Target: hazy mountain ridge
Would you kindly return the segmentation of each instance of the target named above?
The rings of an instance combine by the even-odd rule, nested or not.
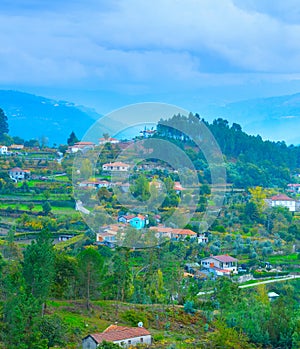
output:
[[[82,106],[77,106],[73,103],[62,101],[58,101],[27,93],[16,91],[12,91],[0,90],[0,106],[4,111],[8,118],[10,136],[19,136],[26,139],[38,139],[42,137],[47,137],[51,146],[54,143],[58,144],[62,143],[66,143],[67,138],[73,129],[78,137],[82,137],[87,130],[93,123],[96,118],[101,116],[94,111]]]
[[[240,123],[244,131],[250,134],[260,134],[264,139],[268,139],[278,141],[284,140],[289,144],[294,143],[295,145],[300,144],[300,135],[298,130],[300,129],[300,93],[297,94],[271,97],[267,98],[260,98],[252,99],[226,104],[222,106],[216,106],[204,107],[202,111],[200,109],[200,115],[206,118],[214,119],[218,117],[222,117],[232,122]]]
[[[26,139],[38,139],[44,136],[48,138],[50,145],[64,143],[73,129],[80,139],[89,128],[101,115],[94,110],[84,106],[80,106],[70,102],[50,99],[32,94],[16,91],[0,90],[0,106],[4,111],[8,117],[10,135],[22,137]],[[212,120],[220,117],[226,119],[232,123],[235,122],[240,124],[245,132],[256,135],[261,135],[263,139],[268,139],[278,141],[284,140],[287,144],[300,144],[300,135],[298,130],[300,129],[300,93],[297,94],[245,100],[221,105],[202,105],[195,111],[207,120]]]

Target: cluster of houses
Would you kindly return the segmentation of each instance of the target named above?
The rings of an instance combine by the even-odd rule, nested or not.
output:
[[[118,236],[123,237],[126,233],[126,227],[129,225],[134,228],[139,229],[145,228],[148,223],[148,216],[138,215],[121,215],[118,219],[119,223],[101,227],[96,235],[96,243],[101,245],[105,245],[109,247],[114,248],[117,243]],[[208,236],[204,233],[196,233],[189,229],[185,229],[166,227],[161,224],[156,225],[149,228],[149,232],[154,232],[155,237],[160,241],[164,239],[169,239],[175,241],[184,240],[188,238],[192,240],[197,240],[198,243],[208,243]],[[160,216],[156,219],[159,220]],[[147,234],[147,231],[144,232]]]

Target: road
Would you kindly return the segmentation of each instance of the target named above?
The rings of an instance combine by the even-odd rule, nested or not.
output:
[[[254,287],[261,284],[265,284],[277,282],[286,281],[300,278],[300,275],[292,275],[290,276],[269,280],[262,281],[250,284],[242,285],[239,286],[239,288],[243,288]]]
[[[241,289],[246,288],[253,287],[257,286],[261,284],[267,284],[277,282],[287,281],[296,279],[300,278],[300,275],[290,275],[290,276],[269,280],[260,281],[255,283],[243,285],[237,286]],[[199,296],[207,294],[211,294],[215,292],[213,291],[208,291],[204,292],[199,292],[197,295]]]

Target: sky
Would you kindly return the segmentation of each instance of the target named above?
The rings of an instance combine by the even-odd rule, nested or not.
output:
[[[203,103],[219,104],[245,99],[295,93],[300,91],[300,11],[299,0],[104,0],[2,0],[0,6],[0,88],[19,90],[57,99],[67,100],[94,108],[101,114],[131,103],[152,101],[171,103],[194,112],[199,112]]]

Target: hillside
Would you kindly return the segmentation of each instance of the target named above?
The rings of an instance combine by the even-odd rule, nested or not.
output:
[[[10,136],[18,136],[27,139],[39,139],[47,136],[49,145],[66,143],[66,140],[73,129],[78,137],[82,137],[89,127],[93,124],[94,120],[101,116],[94,111],[65,101],[58,101],[26,93],[15,91],[0,90],[0,104],[8,118]]]

